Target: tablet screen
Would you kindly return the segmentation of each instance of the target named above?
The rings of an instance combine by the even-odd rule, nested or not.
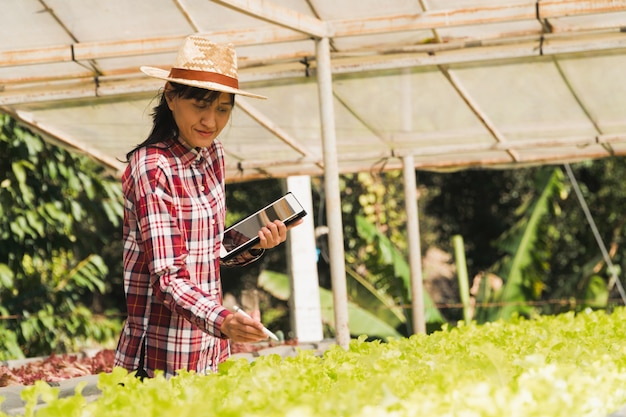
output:
[[[247,249],[258,242],[258,231],[267,224],[275,220],[282,220],[286,225],[307,214],[292,193],[287,194],[264,208],[238,222],[225,230],[220,253],[220,257],[225,260],[230,258]]]

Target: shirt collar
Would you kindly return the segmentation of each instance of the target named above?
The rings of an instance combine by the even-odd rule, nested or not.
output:
[[[177,157],[178,157],[184,166],[188,166],[195,162],[202,160],[203,156],[200,150],[201,148],[196,149],[178,137],[172,138],[172,143],[170,148],[172,153]]]

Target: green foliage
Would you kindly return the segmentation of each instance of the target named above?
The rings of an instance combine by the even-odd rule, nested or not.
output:
[[[333,345],[320,357],[309,351],[301,351],[294,357],[282,358],[276,354],[261,356],[251,363],[244,359],[232,359],[222,364],[217,374],[201,375],[185,372],[168,380],[162,376],[141,381],[119,367],[98,377],[102,395],[93,401],[87,401],[78,386],[75,396],[58,398],[59,390],[41,382],[25,389],[22,396],[27,403],[25,413],[26,417],[65,416],[115,417],[132,415],[161,416],[236,416],[367,417],[455,416],[567,417],[572,416],[604,417],[622,408],[626,402],[626,363],[624,349],[626,310],[618,308],[611,315],[601,311],[538,317],[532,320],[515,317],[509,322],[501,320],[485,325],[470,324],[426,335],[422,334],[391,340],[387,343],[365,341],[364,337],[351,341],[347,350]],[[33,412],[39,398],[46,404]]]
[[[603,277],[597,275],[593,275],[589,279],[584,291],[584,298],[583,298],[585,302],[584,306],[592,308],[606,308],[608,302],[609,292],[605,281]]]
[[[363,217],[357,216],[356,221],[358,234],[362,237],[365,242],[372,245],[376,248],[374,252],[377,256],[378,265],[387,266],[391,266],[393,276],[401,280],[403,288],[402,287],[403,298],[410,302],[411,274],[406,255],[402,254],[393,244],[389,239]],[[434,304],[428,293],[423,294],[424,299],[425,313],[425,319],[427,323],[440,323],[444,321],[440,313]],[[392,310],[394,305],[391,299],[384,302],[386,308]],[[403,322],[407,320],[412,316],[409,309],[408,317],[404,317]],[[377,283],[374,279],[370,279],[375,288]],[[356,275],[351,274],[354,279]],[[378,297],[379,301],[383,297]]]
[[[500,259],[492,272],[504,279],[504,287],[493,299],[483,299],[479,296],[477,302],[494,301],[502,303],[502,307],[493,311],[497,315],[485,318],[489,321],[499,318],[509,318],[514,313],[527,315],[532,314],[532,309],[524,304],[525,301],[536,301],[540,297],[544,279],[546,263],[542,262],[543,258],[548,258],[550,254],[541,255],[547,245],[545,239],[549,237],[541,233],[541,223],[546,221],[551,209],[563,192],[564,188],[562,171],[555,169],[539,170],[536,182],[536,193],[518,210],[519,220],[496,241],[497,246],[507,254]],[[478,316],[482,315],[479,309]]]
[[[350,301],[367,311],[405,335],[412,334],[410,302],[410,269],[407,262],[406,225],[406,213],[404,209],[404,196],[402,184],[401,171],[347,174],[341,177],[342,197],[342,216],[345,240],[344,244],[346,265],[348,293]],[[427,323],[441,323],[443,319],[428,294],[424,294]],[[322,258],[326,258],[324,242],[321,243]],[[323,225],[324,216],[319,216]],[[325,196],[320,191],[320,199]],[[321,184],[316,185],[320,190]]]
[[[477,295],[477,319],[482,322],[518,314],[552,314],[569,310],[578,310],[592,304],[595,308],[617,304],[614,276],[618,279],[626,263],[623,248],[625,218],[615,208],[626,205],[626,187],[621,179],[626,175],[626,160],[620,157],[579,163],[572,166],[587,202],[610,252],[617,274],[607,268],[590,228],[561,168],[556,165],[509,170],[469,170],[450,173],[417,172],[422,250],[435,246],[452,253],[452,236],[463,236],[469,278],[500,277],[506,285],[501,289],[491,288],[485,278]],[[350,300],[406,334],[410,333],[409,313],[406,309],[410,302],[406,250],[404,198],[400,171],[347,174],[341,177],[343,218],[348,290]],[[321,178],[313,178],[313,185],[318,197],[314,200],[316,225],[325,225],[325,195]],[[324,288],[331,289],[327,266],[329,257],[324,239],[318,239],[318,246],[321,250],[320,281]],[[454,309],[441,307],[440,314],[453,323],[461,319]],[[439,301],[458,304],[458,298]],[[257,194],[265,189],[256,186]],[[255,195],[250,189],[245,195]]]
[[[546,227],[543,232],[551,237],[552,242],[549,272],[544,281],[545,285],[544,298],[570,298],[574,300],[571,304],[559,305],[548,311],[559,312],[568,309],[579,309],[585,306],[578,301],[585,299],[585,290],[593,276],[601,276],[609,293],[608,306],[623,304],[616,290],[613,272],[606,264],[590,227],[576,198],[575,193],[571,192],[568,198],[560,203],[561,211],[554,214],[550,222],[550,227]],[[626,204],[626,185],[623,180],[626,170],[626,159],[617,157],[594,161],[582,162],[571,166],[585,200],[598,228],[598,233],[604,242],[616,270],[618,279],[624,281],[622,272],[625,264],[624,239],[625,235],[624,224],[626,220],[618,208]]]
[[[615,280],[626,266],[623,247],[625,218],[618,209],[626,204],[626,160],[620,157],[577,163],[572,167],[614,263],[614,271],[607,267],[581,209],[558,167],[537,167],[512,170],[469,170],[451,173],[418,172],[421,248],[437,247],[451,253],[452,236],[459,235],[464,239],[469,277],[492,273],[503,278],[506,286],[499,292],[483,285],[479,297],[482,301],[519,304],[499,311],[483,309],[480,321],[520,314],[551,314],[593,306],[600,309],[622,303],[616,299]],[[5,116],[0,116],[0,316],[0,355],[15,357],[18,351],[30,356],[47,353],[44,347],[65,350],[73,337],[105,337],[113,328],[85,317],[78,324],[66,325],[76,310],[91,307],[98,313],[123,309],[121,242],[122,197],[120,184],[92,161],[50,145]],[[345,175],[340,178],[349,300],[401,333],[410,334],[409,312],[410,296],[406,258],[406,218],[401,171],[386,171],[382,165],[379,171]],[[282,181],[272,179],[227,185],[228,224],[238,219],[283,193]],[[223,269],[224,291],[235,293],[255,286],[260,271],[286,271],[285,245],[269,252],[261,261],[241,269]],[[325,197],[322,178],[313,178],[315,225],[325,226]],[[270,311],[283,328],[288,324],[287,304],[274,305],[278,299],[261,298],[261,311]],[[327,246],[321,237],[317,243],[321,253],[318,267],[322,287],[330,289]],[[452,323],[457,319],[454,308],[431,309],[427,300],[428,311],[435,311]],[[60,319],[50,331],[49,305]],[[19,320],[24,320],[28,339],[24,339]],[[43,331],[44,337],[34,341],[35,332]],[[522,306],[529,301],[538,304],[531,309]],[[572,301],[550,304],[555,299]]]
[[[16,332],[9,329],[3,326],[0,326],[0,360],[21,359],[25,357],[21,349],[20,345],[18,341]]]
[[[350,333],[353,337],[364,336],[369,338],[387,340],[390,338],[398,338],[402,336],[394,326],[376,316],[369,310],[361,307],[357,304],[351,301],[347,301],[349,329]],[[329,290],[320,287],[320,305],[323,323],[332,330],[332,336],[334,336],[335,322],[333,293]]]
[[[417,182],[420,187],[420,229],[423,251],[432,246],[438,247],[449,253],[453,253],[452,242],[455,235],[463,236],[469,275],[471,277],[491,267],[504,253],[493,245],[493,242],[516,223],[515,211],[521,206],[526,195],[533,192],[532,179],[537,168],[524,168],[526,169],[506,170],[473,169],[448,173],[417,172]]]
[[[342,175],[340,185],[342,189],[342,208],[346,253],[354,253],[357,258],[361,255],[367,256],[367,252],[371,249],[360,240],[357,232],[356,215],[363,217],[372,224],[394,244],[400,251],[405,251],[407,247],[405,231],[406,218],[402,180],[402,171],[394,170],[395,171],[351,174]],[[320,196],[323,197],[323,191]]]
[[[45,142],[39,137],[20,127],[8,116],[0,115],[0,295],[1,315],[11,318],[0,322],[3,332],[8,336],[0,341],[1,353],[7,359],[19,356],[16,347],[26,356],[35,356],[75,349],[78,343],[91,339],[101,342],[110,340],[119,324],[95,320],[88,307],[95,297],[111,292],[114,286],[121,283],[121,265],[118,251],[110,249],[119,245],[123,212],[120,183],[87,157],[79,156]]]
[[[614,277],[623,281],[620,273],[626,265],[623,246],[625,218],[617,208],[626,204],[626,185],[623,180],[626,173],[626,159],[616,157],[577,163],[571,166],[614,265],[617,275],[606,265],[591,228],[574,193],[570,191],[571,184],[563,174],[561,166],[547,166],[509,170],[470,170],[444,174],[438,173],[418,172],[418,183],[424,186],[420,203],[420,228],[423,232],[422,247],[437,246],[449,251],[449,244],[456,233],[464,237],[469,275],[476,278],[498,275],[506,282],[510,267],[513,279],[505,297],[483,279],[478,297],[487,302],[502,301],[480,309],[479,320],[484,321],[499,317],[499,307],[511,301],[519,305],[534,303],[534,308],[512,308],[521,313],[555,314],[565,311],[582,309],[587,305],[589,280],[595,280],[594,287],[598,288],[600,283],[596,278],[601,278],[608,294],[606,307],[623,304],[617,292]],[[543,190],[550,194],[541,198]],[[543,177],[544,187],[538,185]]]
[[[396,331],[393,325],[374,314],[370,311],[371,309],[363,308],[355,302],[348,301],[348,317],[350,333],[355,336],[366,335],[375,338],[401,337],[401,334]],[[291,294],[291,289],[289,283],[289,279],[286,274],[270,271],[263,271],[259,276],[258,283],[258,287],[272,294],[276,298],[284,301],[288,300]],[[332,292],[324,288],[320,288],[320,305],[323,324],[329,329],[332,334],[327,336],[332,337],[334,333],[334,304]]]
[[[289,300],[291,293],[291,288],[288,276],[283,273],[266,270],[261,272],[258,278],[258,286],[271,294],[277,299],[285,301]]]

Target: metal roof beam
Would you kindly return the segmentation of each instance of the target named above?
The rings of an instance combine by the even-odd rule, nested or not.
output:
[[[583,149],[589,146],[607,144],[622,144],[626,143],[626,132],[621,134],[601,135],[584,138],[580,137],[562,138],[542,138],[519,141],[511,141],[495,143],[475,143],[443,145],[439,144],[425,147],[394,149],[394,155],[400,157],[409,154],[421,157],[478,152],[499,151],[507,152],[514,151],[526,151],[538,149],[557,148],[576,148]]]
[[[427,11],[410,15],[384,16],[346,20],[336,20],[328,22],[334,27],[336,37],[383,33],[390,32],[425,30],[490,23],[524,20],[532,20],[536,18],[536,7],[534,2],[525,2],[520,4],[509,4],[501,6],[488,6]]]
[[[577,36],[548,35],[543,36],[543,44],[540,36],[523,38],[518,40],[510,39],[492,40],[478,43],[466,42],[452,42],[444,44],[412,45],[407,47],[388,50],[378,50],[376,54],[368,53],[356,54],[336,54],[333,59],[333,73],[337,74],[376,70],[437,65],[450,65],[466,63],[529,58],[541,56],[571,54],[599,54],[605,51],[609,53],[626,48],[626,36],[620,32],[597,34],[583,37]],[[260,71],[253,61],[243,60],[243,64],[240,68],[241,82],[245,83],[288,78],[301,78],[304,73],[302,65],[294,61],[285,63],[286,56],[273,56],[283,64],[272,67],[271,57],[258,57],[268,64]],[[28,84],[40,87],[56,82],[63,82],[65,77],[54,78],[46,77],[41,79],[9,80],[0,80],[0,84],[4,84],[4,91],[0,92],[0,96],[4,96],[12,90],[28,89]],[[135,68],[128,68],[126,72],[120,71],[116,74],[97,77],[101,85],[114,78],[122,80],[140,76]],[[312,71],[315,67],[315,61],[310,61]],[[99,90],[98,95],[107,93]]]
[[[456,160],[417,161],[415,164],[415,169],[433,171],[450,172],[471,169],[483,168],[496,169],[511,169],[542,165],[570,163],[605,158],[611,156],[607,153],[603,151],[592,153],[583,154],[577,153],[572,153],[544,156],[535,156],[525,157],[524,160],[512,164],[507,157],[482,158],[479,160]]]
[[[344,152],[338,152],[338,160],[343,163],[377,160],[385,158],[401,158],[407,155],[412,155],[416,157],[433,157],[454,154],[463,154],[492,152],[531,151],[536,149],[561,148],[574,148],[583,149],[593,145],[626,143],[626,132],[622,134],[602,135],[585,138],[578,137],[557,139],[551,138],[544,138],[520,141],[509,141],[505,143],[470,143],[466,144],[438,145],[414,148],[398,148],[392,151],[379,151],[352,153]],[[237,163],[239,167],[248,170],[256,169],[260,167],[296,166],[305,162],[311,165],[319,165],[320,161],[313,158],[305,158],[303,159],[290,159],[269,161],[248,159]],[[605,156],[609,156],[608,152],[600,150],[593,155],[604,152]],[[431,158],[434,163],[438,158]],[[510,156],[506,162],[511,163]]]
[[[537,14],[538,18],[543,19],[558,17],[572,16],[615,12],[622,11],[626,11],[626,0],[542,0],[537,2]]]
[[[284,27],[282,28],[273,27],[231,31],[212,32],[211,36],[218,42],[230,42],[236,45],[252,45],[266,43],[306,40],[311,36],[319,37],[329,35],[336,37],[433,29],[489,23],[542,19],[599,13],[626,11],[626,0],[569,0],[530,2],[511,5],[452,9],[429,11],[413,15],[383,16],[369,18],[331,21],[327,22],[283,8],[262,0],[212,0],[216,2]],[[164,53],[174,53],[179,47],[185,36],[173,36],[169,37],[147,38],[119,41],[99,42],[82,42],[69,45],[61,45],[31,49],[0,51],[0,67],[57,62],[63,62]],[[602,29],[606,29],[605,23],[598,23]],[[332,31],[325,26],[333,27]],[[586,27],[587,31],[594,27]]]
[[[0,51],[0,67],[5,67],[32,64],[37,64],[72,61],[72,49],[66,45],[59,46],[43,47],[32,49],[8,50]]]
[[[498,169],[509,169],[551,163],[559,163],[604,158],[612,155],[611,150],[596,146],[592,149],[587,147],[597,145],[626,144],[626,131],[624,133],[585,138],[539,139],[501,144],[477,144],[437,146],[423,148],[397,149],[394,153],[378,151],[353,153],[340,152],[340,173],[350,173],[360,171],[370,171],[375,162],[385,159],[384,170],[401,169],[401,159],[408,155],[413,155],[422,159],[415,162],[415,169],[445,172],[450,172],[472,167]],[[323,175],[313,160],[278,160],[270,161],[247,159],[248,160],[227,164],[226,169],[233,173],[228,177],[231,182],[245,181],[268,177],[268,172],[277,177],[292,175],[296,172],[300,175]],[[556,151],[549,154],[525,154],[520,161],[512,163],[507,153],[496,153],[508,150],[528,151],[552,148]],[[465,159],[449,157],[455,154],[466,155]],[[473,157],[470,153],[478,154]],[[268,171],[262,174],[261,170]],[[441,156],[448,158],[437,158]]]
[[[65,45],[19,50],[0,51],[0,67],[50,63],[101,59],[167,53],[175,53],[186,36],[176,36],[109,41],[87,42],[76,43],[72,45]],[[308,37],[283,28],[257,28],[244,30],[211,32],[210,34],[214,41],[220,43],[232,43],[236,45],[251,45],[278,42],[289,42],[309,39]]]
[[[333,63],[333,73],[337,74],[394,69],[443,65],[469,64],[493,61],[506,61],[552,55],[562,55],[595,54],[608,53],[626,48],[626,37],[622,34],[605,35],[594,38],[586,38],[582,40],[562,40],[545,35],[543,49],[539,48],[541,40],[537,38],[505,46],[500,45],[490,46],[461,46],[457,49],[441,51],[435,54],[430,53],[428,44],[414,54],[404,53],[390,54],[383,56],[372,56],[348,57],[344,59],[334,58]]]
[[[336,37],[395,32],[404,31],[431,30],[454,27],[525,20],[534,20],[538,17],[542,19],[613,12],[626,11],[626,0],[568,0],[548,1],[542,0],[541,2],[529,1],[514,4],[425,11],[414,15],[382,16],[349,20],[342,20],[328,21],[334,30]]]
[[[332,62],[333,75],[350,74],[368,71],[392,70],[443,65],[459,65],[490,62],[503,62],[557,55],[574,57],[579,54],[594,55],[608,54],[626,48],[626,35],[618,33],[585,38],[581,40],[558,38],[546,35],[541,49],[539,38],[519,44],[487,46],[460,47],[455,50],[438,51],[434,55],[427,50],[419,50],[415,52],[404,52],[393,54],[335,57]],[[45,80],[27,83],[7,83],[0,92],[0,105],[42,102],[58,100],[94,98],[130,94],[153,94],[161,86],[160,82],[144,77],[135,71],[131,74],[124,74],[74,80]],[[257,71],[257,68],[243,68],[240,74],[241,84],[254,84],[258,86],[280,79],[291,79],[296,80],[305,78],[301,64],[294,63],[290,66],[267,66]],[[316,70],[316,63],[312,60],[310,70],[313,74]]]

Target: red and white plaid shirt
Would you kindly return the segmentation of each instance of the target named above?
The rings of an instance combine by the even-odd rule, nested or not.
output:
[[[228,342],[220,330],[224,319],[231,313],[221,305],[220,260],[219,256],[225,221],[224,151],[220,142],[215,140],[209,148],[195,149],[175,138],[165,142],[141,148],[134,152],[122,178],[125,199],[123,236],[124,242],[124,283],[128,316],[121,334],[114,364],[133,371],[139,367],[142,343],[144,347],[144,368],[150,376],[154,376],[154,370],[162,370],[167,375],[174,375],[180,368],[202,373],[217,370],[217,365],[229,356]],[[258,258],[247,252],[229,262],[229,266],[247,264]]]

